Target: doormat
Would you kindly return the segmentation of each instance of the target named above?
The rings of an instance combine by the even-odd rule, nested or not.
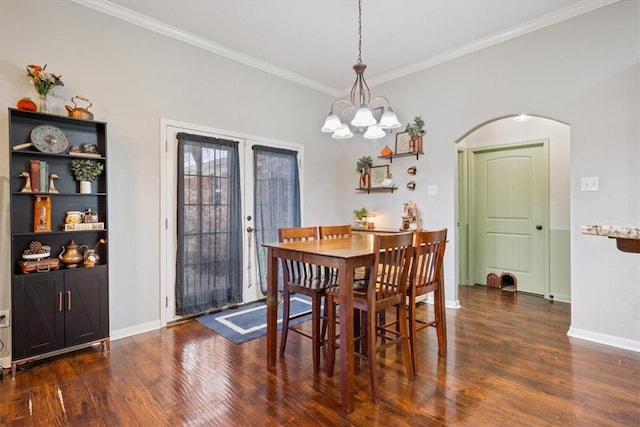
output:
[[[258,338],[266,334],[266,301],[262,300],[216,313],[201,316],[196,319],[200,323],[218,333],[234,343],[239,344]],[[309,314],[290,321],[289,325],[296,325],[311,319],[311,299],[304,295],[295,294],[291,296],[291,305],[290,307],[291,315],[307,312]],[[277,327],[279,331],[282,326],[282,318],[283,304],[279,303],[277,313]]]

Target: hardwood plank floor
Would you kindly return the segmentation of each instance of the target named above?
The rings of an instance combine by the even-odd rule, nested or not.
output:
[[[0,383],[0,424],[10,426],[260,426],[372,425],[405,426],[445,425],[494,426],[589,426],[640,425],[640,354],[570,338],[566,335],[570,322],[570,306],[525,294],[513,294],[483,287],[459,287],[460,310],[447,310],[449,346],[446,360],[438,357],[435,330],[420,334],[420,375],[413,381],[407,379],[401,364],[401,353],[392,347],[379,357],[380,404],[372,403],[366,364],[356,371],[355,411],[348,415],[341,412],[339,376],[313,375],[309,340],[291,333],[284,359],[279,359],[274,371],[265,370],[265,337],[236,346],[193,320],[163,329],[112,342],[110,354],[93,348],[37,363]],[[421,310],[432,309],[422,304]]]

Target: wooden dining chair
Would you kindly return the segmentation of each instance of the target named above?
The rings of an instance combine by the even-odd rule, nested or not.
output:
[[[401,344],[406,374],[413,379],[413,373],[409,349],[406,304],[407,287],[413,253],[413,241],[412,232],[386,235],[374,235],[374,253],[370,267],[375,274],[370,274],[366,290],[354,290],[354,309],[359,311],[366,321],[362,322],[361,335],[354,338],[365,342],[361,347],[364,351],[356,351],[355,355],[368,361],[372,395],[373,401],[378,402],[376,353],[394,344]],[[334,338],[336,331],[336,307],[337,289],[332,289],[327,293],[328,317],[328,340],[327,374],[332,377],[335,364],[335,352],[337,345]],[[393,328],[378,324],[378,312],[396,307],[400,321]],[[380,346],[377,346],[377,336],[384,336]]]
[[[410,276],[408,293],[409,301],[408,319],[409,325],[409,337],[414,375],[418,373],[417,339],[416,333],[428,327],[435,327],[437,336],[439,356],[445,357],[447,348],[446,327],[446,311],[444,305],[444,294],[443,263],[446,245],[447,228],[441,230],[429,231],[416,231],[414,238],[414,258]],[[428,314],[430,310],[426,309],[422,318],[418,318],[417,305],[417,298],[430,292],[434,293],[433,315]]]
[[[320,347],[326,342],[327,316],[326,292],[328,288],[336,285],[336,279],[330,275],[324,274],[319,266],[299,261],[288,260],[282,259],[283,279],[284,283],[283,290],[283,323],[281,331],[280,356],[284,355],[289,330],[312,339],[312,353],[314,373],[318,373],[320,364]],[[299,328],[290,325],[290,321],[308,314],[308,312],[290,315],[291,293],[299,293],[309,296],[311,300],[312,328],[310,334]],[[312,240],[317,239],[317,227],[300,227],[296,228],[282,228],[278,229],[279,242],[286,242]],[[324,302],[324,313],[320,310]]]
[[[319,239],[328,239],[351,238],[352,234],[352,226],[348,224],[342,225],[327,225],[319,226]],[[363,281],[368,279],[367,269],[364,267],[354,269],[354,280],[358,286],[364,285]],[[337,272],[333,272],[330,272],[337,275]]]

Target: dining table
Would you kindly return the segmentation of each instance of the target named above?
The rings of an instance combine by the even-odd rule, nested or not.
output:
[[[347,413],[354,411],[354,329],[348,325],[353,325],[354,317],[353,305],[354,301],[353,289],[354,269],[365,266],[371,266],[373,259],[373,234],[354,234],[348,238],[288,242],[262,243],[267,250],[267,367],[274,367],[276,363],[277,329],[278,285],[279,260],[285,259],[303,262],[336,269],[338,273],[340,315],[341,319],[339,323],[341,393],[343,410]]]

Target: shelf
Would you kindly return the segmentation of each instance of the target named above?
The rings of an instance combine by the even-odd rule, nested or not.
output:
[[[369,194],[373,192],[389,192],[393,193],[398,187],[394,186],[390,187],[379,187],[361,188],[357,188],[354,190],[362,192],[366,192]]]
[[[391,164],[392,162],[394,157],[404,157],[415,156],[417,161],[419,158],[419,156],[425,154],[421,151],[417,152],[413,152],[397,154],[393,154],[388,156],[379,156],[376,158],[382,159],[386,159],[390,161]]]
[[[106,161],[106,157],[102,156],[92,156],[72,155],[65,153],[55,154],[57,153],[46,153],[38,151],[32,150],[26,150],[12,150],[12,154],[15,155],[34,157],[58,158],[69,159],[88,159],[95,160]]]
[[[31,192],[13,192],[12,195],[17,196],[50,196],[57,197],[80,196],[85,197],[90,196],[106,196],[106,193],[53,193]]]
[[[15,237],[40,236],[57,235],[67,235],[75,233],[97,233],[106,232],[109,230],[106,228],[102,229],[90,230],[72,230],[68,231],[58,230],[53,231],[33,232],[17,232],[12,235]]]

